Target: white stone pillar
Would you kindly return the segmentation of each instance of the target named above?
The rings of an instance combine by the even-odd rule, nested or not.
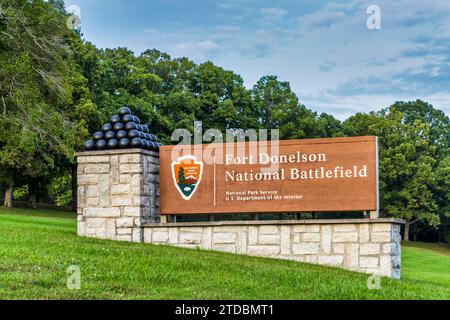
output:
[[[159,222],[159,153],[140,149],[125,149],[123,150],[109,150],[81,152],[76,154],[78,165],[77,175],[78,189],[78,204],[77,208],[78,218],[78,235],[106,239],[139,242],[143,242],[143,224],[153,222]]]

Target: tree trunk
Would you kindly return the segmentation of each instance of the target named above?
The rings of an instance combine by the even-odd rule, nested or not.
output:
[[[405,226],[404,234],[404,238],[403,240],[405,241],[409,241],[409,237],[410,223],[409,221],[406,221]]]
[[[72,209],[75,213],[77,210],[77,169],[77,165],[73,165],[71,168],[71,180],[72,198]]]
[[[11,182],[7,187],[5,191],[4,198],[4,206],[8,208],[11,208],[13,204],[13,185]]]
[[[30,179],[28,183],[29,196],[28,199],[28,207],[31,208],[36,209],[36,202],[38,186],[38,181],[35,179]]]

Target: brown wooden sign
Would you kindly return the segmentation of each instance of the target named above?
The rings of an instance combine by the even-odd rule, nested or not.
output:
[[[260,142],[209,144],[193,146],[170,146],[160,147],[160,214],[203,214],[236,213],[290,212],[340,211],[378,211],[378,174],[377,137],[353,137],[351,138],[336,138],[278,141],[278,147],[272,142]]]

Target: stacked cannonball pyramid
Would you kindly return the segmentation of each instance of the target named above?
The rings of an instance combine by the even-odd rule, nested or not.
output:
[[[127,107],[121,107],[117,116],[116,114],[111,118],[111,122],[103,125],[101,131],[97,132],[93,134],[93,140],[90,140],[85,143],[85,150],[95,150],[115,149],[140,148],[153,151],[158,151],[161,144],[157,142],[157,137],[153,134],[149,134],[149,129],[147,125],[141,125],[140,119],[132,114],[131,110]]]

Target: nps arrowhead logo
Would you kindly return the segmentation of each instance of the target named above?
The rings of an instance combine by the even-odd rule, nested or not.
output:
[[[196,161],[196,157],[190,155],[181,157],[176,161],[172,161],[172,175],[175,186],[185,201],[186,200],[190,200],[194,194],[201,180],[203,171],[203,162]]]

